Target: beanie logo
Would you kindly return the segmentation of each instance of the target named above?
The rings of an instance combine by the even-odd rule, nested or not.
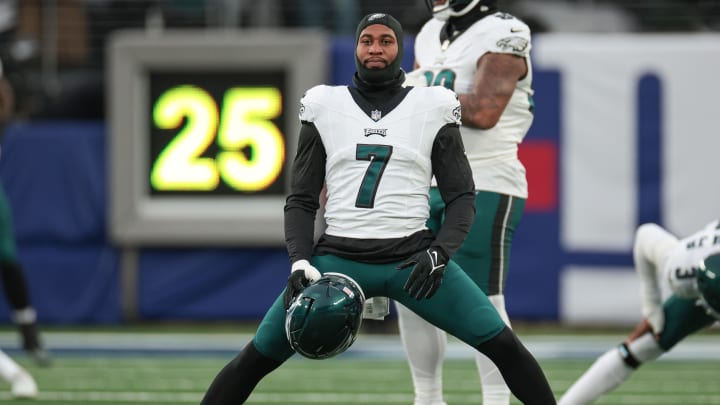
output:
[[[368,17],[368,22],[385,17],[385,14],[381,13],[375,13]]]

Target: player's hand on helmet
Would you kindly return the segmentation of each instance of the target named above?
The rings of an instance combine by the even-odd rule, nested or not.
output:
[[[442,283],[442,279],[448,259],[442,250],[432,247],[428,249],[418,252],[397,267],[398,271],[412,266],[410,274],[402,290],[409,292],[410,296],[418,300],[425,298],[431,298],[436,292]]]
[[[284,308],[288,309],[294,297],[313,282],[318,281],[321,277],[321,273],[306,260],[299,260],[294,262],[291,269],[291,274],[288,278],[286,288],[283,297]]]

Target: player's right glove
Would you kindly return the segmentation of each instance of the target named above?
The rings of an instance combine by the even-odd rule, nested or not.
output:
[[[431,298],[436,292],[441,285],[447,261],[445,254],[438,248],[431,247],[426,250],[418,252],[396,267],[399,270],[412,266],[414,266],[402,290],[409,292],[410,296],[418,300],[425,298]]]
[[[321,277],[321,273],[306,260],[299,260],[294,262],[291,269],[291,274],[288,278],[286,288],[283,297],[284,308],[288,309],[294,297],[313,282],[318,281]]]

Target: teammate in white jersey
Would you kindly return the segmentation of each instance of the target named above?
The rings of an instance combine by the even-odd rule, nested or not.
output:
[[[716,220],[692,235],[680,240],[656,224],[642,224],[636,232],[633,253],[635,267],[641,282],[642,311],[644,318],[635,328],[623,343],[600,356],[593,364],[568,390],[558,403],[565,405],[579,405],[588,404],[624,383],[640,365],[658,358],[688,336],[711,325],[720,319],[720,221]]]
[[[215,378],[202,401],[204,405],[235,405],[244,402],[261,379],[292,356],[297,347],[302,355],[326,358],[338,354],[353,342],[358,326],[357,297],[391,297],[496,361],[514,395],[525,404],[554,405],[554,396],[536,360],[508,328],[485,295],[450,258],[463,241],[474,218],[474,185],[459,131],[461,109],[455,93],[441,87],[403,87],[405,76],[399,65],[402,59],[402,28],[395,18],[383,13],[366,15],[357,26],[354,86],[315,86],[301,100],[300,117],[302,124],[292,173],[291,190],[285,206],[285,234],[292,270],[285,290],[268,310],[251,342]],[[436,235],[425,226],[429,211],[428,193],[433,175],[447,207],[446,220]],[[315,291],[325,283],[334,272],[327,291],[343,301],[345,292],[353,312],[332,303],[317,309],[311,297],[304,298],[305,291]],[[327,183],[326,228],[317,243],[313,243],[314,223],[323,184]],[[312,343],[339,334],[342,345],[329,347]],[[302,305],[313,306],[306,318],[295,316]],[[302,336],[307,346],[298,346],[296,336]]]
[[[533,121],[531,46],[531,32],[526,24],[511,15],[497,11],[495,0],[428,0],[428,6],[432,9],[434,17],[424,24],[415,41],[415,69],[408,74],[407,84],[418,86],[444,86],[457,92],[462,106],[462,122],[461,133],[473,174],[476,192],[476,216],[468,237],[453,258],[485,292],[506,323],[510,325],[504,298],[512,240],[523,213],[528,191],[525,168],[518,158],[518,146],[523,140]],[[415,405],[445,405],[442,394],[442,367],[447,335],[398,304],[399,327],[410,366],[415,390]],[[509,405],[510,392],[497,368],[485,355],[477,353],[476,361],[482,384],[483,405]],[[432,188],[429,227],[436,231],[444,219],[445,207],[436,189]]]

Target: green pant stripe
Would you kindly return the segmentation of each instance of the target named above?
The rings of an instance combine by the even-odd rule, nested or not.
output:
[[[491,257],[490,262],[490,266],[488,295],[495,295],[502,292],[505,279],[507,272],[507,256],[509,252],[509,245],[505,243],[506,239],[506,231],[508,228],[512,210],[512,196],[500,195],[494,221],[492,227],[492,233],[490,251]]]

